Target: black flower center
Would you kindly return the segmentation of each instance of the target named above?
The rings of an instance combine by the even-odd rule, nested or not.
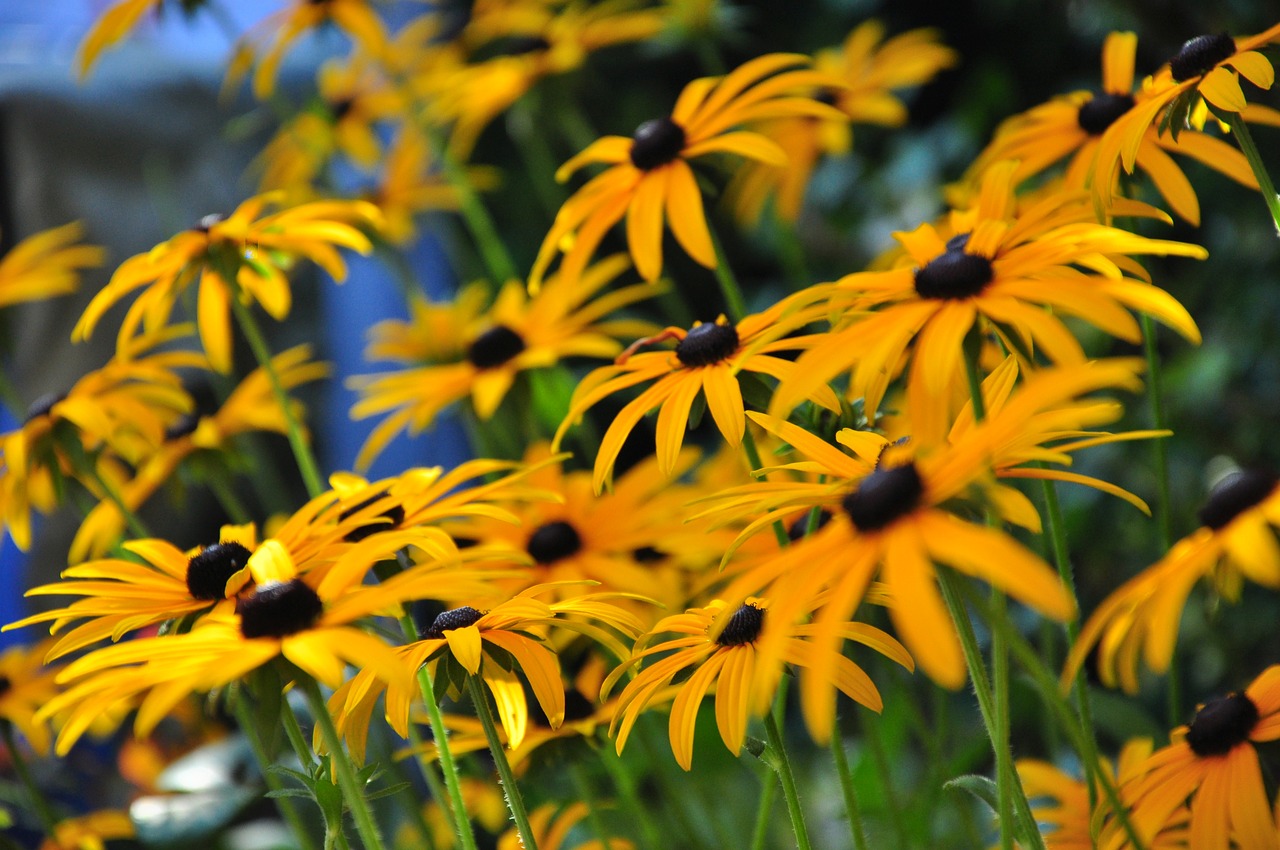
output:
[[[521,353],[526,348],[524,339],[515,331],[504,325],[496,325],[484,332],[472,342],[467,351],[466,358],[479,369],[493,368],[506,363]]]
[[[551,43],[541,35],[512,36],[502,41],[500,46],[504,54],[514,56],[546,51],[551,48]]]
[[[909,463],[904,465],[885,469],[878,468],[860,482],[856,490],[844,497],[842,507],[859,530],[865,532],[878,531],[915,509],[924,491],[923,483],[914,464]]]
[[[1134,99],[1130,94],[1104,93],[1093,96],[1079,108],[1077,118],[1079,126],[1090,135],[1099,136],[1118,119],[1134,106]]]
[[[745,603],[731,615],[726,626],[716,639],[716,643],[721,646],[737,646],[752,643],[757,639],[762,628],[765,610]]]
[[[1255,704],[1243,693],[1233,693],[1227,696],[1210,700],[1199,709],[1186,734],[1186,741],[1194,753],[1202,757],[1224,755],[1237,745],[1246,741],[1259,719],[1259,712]]]
[[[629,157],[635,167],[645,172],[671,162],[676,159],[685,146],[686,138],[683,128],[667,117],[645,121],[635,131]]]
[[[470,606],[462,606],[457,608],[444,611],[437,615],[428,629],[422,633],[422,639],[443,639],[445,631],[463,628],[474,624],[483,616],[482,612]]]
[[[405,518],[405,510],[400,504],[394,504],[375,516],[366,519],[367,523],[353,529],[345,534],[343,539],[348,542],[359,542],[378,532],[398,528]],[[339,522],[345,521],[376,502],[386,499],[389,493],[383,491],[357,504],[347,508],[339,513]],[[381,522],[384,518],[387,522]]]
[[[12,688],[12,682],[7,676],[0,674],[0,698]]]
[[[298,578],[285,582],[274,582],[258,586],[253,595],[240,601],[238,608],[241,618],[241,634],[248,639],[267,637],[281,638],[311,628],[318,620],[323,612],[323,604],[317,592]]]
[[[696,367],[712,365],[720,362],[734,353],[739,346],[739,336],[735,327],[731,324],[705,323],[692,327],[676,347],[675,352],[678,360],[685,366]]]
[[[1221,62],[1235,54],[1236,46],[1233,38],[1225,32],[1214,35],[1206,34],[1188,40],[1170,61],[1171,75],[1176,82],[1183,82],[1192,78],[1205,74]]]
[[[554,521],[545,524],[536,529],[527,542],[526,549],[538,564],[547,565],[576,554],[582,547],[581,538],[574,526],[564,521]]]
[[[914,287],[922,298],[959,300],[980,294],[994,276],[992,265],[988,258],[964,252],[970,236],[966,233],[954,237],[947,242],[946,251],[915,270]]]
[[[809,534],[811,515],[810,511],[805,513],[792,522],[788,530],[788,538],[793,542],[801,539]],[[831,512],[825,509],[820,509],[814,531],[820,529],[828,523],[833,516]]]
[[[252,553],[242,544],[233,541],[210,545],[189,559],[185,581],[192,598],[203,600],[220,600],[225,598],[225,588],[228,580],[245,566]]]
[[[640,563],[655,563],[664,560],[667,556],[667,554],[653,546],[643,546],[632,550],[632,555],[633,559]]]
[[[66,398],[66,393],[48,393],[37,398],[29,405],[25,413],[24,424],[28,423],[38,418],[49,414],[53,406]]]
[[[1229,475],[1213,488],[1208,499],[1199,511],[1198,518],[1203,525],[1215,530],[1221,529],[1243,512],[1257,505],[1274,490],[1279,480],[1273,472],[1260,470],[1244,470]]]

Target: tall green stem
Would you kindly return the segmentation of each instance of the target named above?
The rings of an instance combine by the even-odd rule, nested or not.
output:
[[[844,748],[843,737],[837,732],[832,737],[830,746],[840,782],[854,846],[859,850],[868,850],[867,840],[864,831],[860,806],[857,801],[853,778]]]
[[[760,799],[757,805],[757,818],[753,829],[752,840],[750,846],[751,850],[764,850],[765,842],[768,836],[768,827],[771,822],[771,816],[780,783],[776,773],[771,769],[767,769],[764,775]]]
[[[31,810],[37,817],[47,838],[56,845],[55,833],[58,822],[58,818],[36,782],[22,753],[18,746],[12,723],[6,719],[0,719],[0,733],[9,754],[10,760],[31,803]]]
[[[308,675],[299,674],[298,683],[306,698],[315,722],[319,728],[329,754],[330,761],[345,801],[351,813],[365,850],[384,850],[384,844],[376,821],[365,797],[365,789],[360,783],[355,769],[333,722],[317,682]]]
[[[460,775],[448,741],[448,733],[441,708],[435,697],[434,684],[427,666],[423,665],[416,671],[419,688],[427,708],[436,747],[437,756],[448,793],[449,806],[462,850],[477,850],[474,829],[467,812],[461,788]]]
[[[229,299],[237,320],[259,364],[263,369],[285,422],[287,436],[309,496],[313,498],[324,492],[325,488],[316,460],[307,442],[301,426],[294,414],[290,400],[272,361],[272,355],[264,336],[250,308],[241,302],[236,290]]]
[[[773,752],[777,773],[781,783],[798,850],[813,850],[799,799],[798,788],[784,741],[773,712],[765,713],[764,721],[769,748]]]
[[[1029,847],[1045,850],[1043,839],[1016,772],[1012,767],[1008,746],[999,748],[995,742],[1000,740],[996,702],[1002,697],[1007,702],[1007,694],[997,695],[987,672],[968,612],[961,598],[962,579],[946,567],[939,567],[937,571],[939,586],[945,603],[954,622],[973,684],[984,726],[995,750],[998,783],[1007,783],[1010,790],[1016,827]],[[1011,847],[1015,825],[1003,821],[1000,825],[1002,844],[1008,839]],[[1007,632],[1004,621],[993,620],[990,625],[994,632],[998,627]]]
[[[725,302],[729,319],[735,324],[741,321],[746,315],[746,304],[741,287],[728,263],[721,241],[714,227],[707,221],[708,229],[711,236],[716,255],[715,275]]]
[[[522,846],[527,850],[536,850],[537,842],[513,771],[506,755],[505,747],[498,733],[493,715],[479,675],[467,675],[468,691],[483,728],[489,747],[500,777],[509,810],[515,822]]]
[[[274,755],[269,752],[247,699],[246,692],[242,688],[234,700],[234,712],[238,723],[248,740],[258,762],[267,788],[273,792],[282,791],[285,787],[282,778],[270,768],[274,761]],[[279,795],[275,800],[276,805],[302,850],[316,850],[315,842],[305,820],[298,809],[294,798]]]
[[[1280,199],[1277,195],[1275,186],[1263,161],[1246,123],[1238,113],[1227,113],[1227,121],[1239,147],[1245,156],[1259,184],[1260,190],[1278,232],[1280,235]]]

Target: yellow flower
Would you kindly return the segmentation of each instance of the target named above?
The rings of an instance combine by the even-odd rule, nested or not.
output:
[[[232,339],[229,315],[231,298],[259,303],[275,320],[283,319],[291,310],[292,294],[285,273],[300,255],[318,264],[337,281],[345,280],[347,269],[337,247],[369,253],[371,242],[359,228],[375,225],[380,217],[375,206],[359,201],[315,201],[262,216],[265,207],[279,203],[280,195],[270,192],[246,200],[229,216],[213,215],[145,253],[132,256],[119,267],[105,287],[93,299],[73,330],[73,340],[87,340],[105,312],[129,293],[144,286],[144,292],[130,305],[118,334],[119,350],[142,328],[153,333],[167,322],[177,298],[198,275],[197,316],[200,337],[212,365],[221,372],[231,371]]]
[[[1274,81],[1275,72],[1270,60],[1257,49],[1280,40],[1280,23],[1263,32],[1253,36],[1234,38],[1225,33],[1202,35],[1187,41],[1171,60],[1143,83],[1143,98],[1139,107],[1131,110],[1107,129],[1098,145],[1094,188],[1103,207],[1109,202],[1118,163],[1131,174],[1151,126],[1161,121],[1162,114],[1168,114],[1164,121],[1175,137],[1189,116],[1198,112],[1196,105],[1201,98],[1219,112],[1237,113],[1246,120],[1255,117],[1274,124],[1280,116],[1268,108],[1250,106],[1238,81],[1241,75],[1261,89],[1270,89]]]
[[[516,669],[522,672],[553,729],[560,726],[565,717],[565,697],[558,656],[541,635],[551,629],[583,634],[620,658],[628,654],[614,632],[633,638],[643,630],[642,624],[631,614],[608,601],[614,594],[599,593],[548,603],[535,598],[556,589],[551,585],[538,585],[483,611],[466,604],[440,612],[422,633],[422,639],[395,650],[400,666],[411,674],[425,664],[431,665],[434,679],[449,683],[454,698],[460,698],[463,676],[479,676],[494,699],[509,748],[520,748],[528,728],[528,703]],[[330,699],[330,708],[354,758],[362,761],[371,713],[384,686],[373,671],[362,671]],[[407,739],[411,704],[418,692],[412,680],[386,681],[386,718],[394,730]],[[504,659],[513,659],[515,669]]]
[[[1280,739],[1280,666],[1270,666],[1242,692],[1236,692],[1201,704],[1191,723],[1173,730],[1171,744],[1150,755],[1130,780],[1121,789],[1121,799],[1128,810],[1130,821],[1146,846],[1151,846],[1151,838],[1182,816],[1191,797],[1187,846],[1202,850],[1227,850],[1232,846],[1254,850],[1276,850],[1280,841],[1255,744]],[[1128,845],[1123,831],[1101,845],[1106,850],[1117,850]]]
[[[97,246],[74,244],[84,235],[80,223],[72,223],[40,232],[21,241],[0,260],[0,308],[20,303],[45,299],[73,292],[79,284],[79,274],[83,269],[100,266],[105,258],[105,250]]]
[[[1075,190],[1099,184],[1109,175],[1095,176],[1101,139],[1113,124],[1125,122],[1130,114],[1145,107],[1152,95],[1148,88],[1134,92],[1134,68],[1137,37],[1133,32],[1113,32],[1107,36],[1102,49],[1102,83],[1100,92],[1079,91],[1059,97],[1003,122],[988,147],[978,156],[955,191],[975,192],[986,169],[1000,161],[1015,160],[1019,162],[1012,179],[1018,184],[1069,156],[1063,184]],[[1174,137],[1160,134],[1150,122],[1139,139],[1134,163],[1147,174],[1175,214],[1193,224],[1199,224],[1199,204],[1193,187],[1169,153],[1184,154],[1249,187],[1258,187],[1245,156],[1220,139],[1190,129]],[[1112,167],[1111,182],[1119,180]],[[1109,199],[1115,186],[1106,190]]]
[[[1155,673],[1165,673],[1172,659],[1182,613],[1193,586],[1203,578],[1211,578],[1218,592],[1232,603],[1238,599],[1244,578],[1272,589],[1280,588],[1280,545],[1276,542],[1274,529],[1280,526],[1280,491],[1275,474],[1262,470],[1245,470],[1228,475],[1214,488],[1199,514],[1201,527],[1178,542],[1158,561],[1111,593],[1087,620],[1070,654],[1063,675],[1065,681],[1072,677],[1095,645],[1099,646],[1098,674],[1105,684],[1136,694],[1138,688],[1137,667],[1140,659]]]
[[[824,90],[818,96],[827,100],[841,113],[839,117],[794,117],[761,122],[759,132],[777,143],[788,154],[785,168],[761,162],[747,162],[731,181],[728,193],[737,215],[749,223],[758,221],[768,199],[775,196],[778,215],[787,222],[797,219],[810,179],[820,157],[826,154],[847,155],[852,147],[851,123],[897,127],[907,122],[906,106],[892,93],[896,90],[926,83],[941,70],[954,66],[958,60],[956,52],[938,43],[939,32],[931,29],[916,29],[885,40],[883,23],[869,19],[848,34],[840,48],[819,51],[814,58],[815,69],[843,82],[845,88]]]
[[[45,840],[39,850],[104,850],[104,841],[132,838],[135,834],[132,820],[125,811],[113,810],[100,810],[58,822],[52,837]]]
[[[610,166],[565,201],[543,242],[530,275],[530,286],[537,287],[555,255],[564,252],[561,275],[576,280],[606,233],[625,216],[627,240],[637,270],[647,281],[656,281],[662,270],[662,233],[665,219],[682,248],[701,265],[712,269],[716,264],[716,253],[706,221],[702,199],[690,162],[711,153],[724,153],[786,166],[786,153],[760,133],[732,129],[758,120],[791,116],[838,117],[839,112],[801,93],[819,86],[840,86],[839,81],[807,68],[808,57],[792,54],[768,54],[747,62],[723,78],[697,79],[684,88],[670,116],[649,120],[638,127],[633,137],[605,136],[566,162],[556,173],[561,182],[585,165],[599,162]]]
[[[0,723],[10,723],[23,736],[34,751],[43,755],[48,753],[51,741],[51,736],[47,720],[35,718],[40,707],[61,690],[54,680],[60,671],[61,666],[47,666],[46,658],[53,642],[47,639],[33,646],[11,646],[0,653]]]
[[[684,669],[694,668],[694,672],[676,691],[670,712],[669,736],[673,754],[682,768],[690,770],[697,712],[703,698],[714,684],[716,723],[725,746],[737,756],[743,744],[749,717],[768,709],[769,701],[753,699],[752,688],[759,675],[757,667],[762,661],[755,645],[770,614],[766,601],[750,598],[730,613],[725,624],[713,636],[712,627],[726,610],[722,599],[661,620],[637,641],[630,659],[611,674],[601,690],[606,694],[621,676],[646,660],[651,662],[624,687],[610,731],[620,755],[638,717]],[[820,742],[829,739],[831,724],[819,715],[834,715],[834,687],[857,702],[878,712],[883,708],[879,692],[863,670],[839,651],[843,647],[822,645],[812,640],[814,625],[787,624],[776,664],[801,668],[804,683],[821,678],[815,693],[824,694],[831,705],[818,708],[805,701],[804,708],[811,731]],[[840,639],[863,643],[912,670],[915,666],[903,646],[882,631],[866,624],[847,622],[839,624]],[[666,641],[656,640],[666,632],[682,636]]]
[[[370,433],[356,460],[356,468],[366,468],[396,434],[403,430],[415,435],[432,425],[439,412],[469,395],[478,419],[490,419],[521,371],[552,366],[565,357],[611,358],[623,349],[617,338],[637,336],[652,331],[651,323],[629,320],[604,320],[609,313],[653,295],[653,288],[640,285],[628,286],[590,300],[630,265],[623,255],[615,255],[599,262],[575,282],[558,275],[533,297],[519,281],[509,281],[499,292],[489,312],[481,317],[474,312],[477,302],[469,290],[456,302],[456,324],[444,338],[457,341],[462,331],[463,347],[454,360],[395,372],[352,378],[351,383],[363,396],[351,409],[351,418],[359,420],[380,413],[394,411]],[[390,341],[411,338],[430,339],[431,324],[440,313],[419,308],[413,319],[429,323],[425,326],[383,323],[375,332],[372,354],[391,354]]]
[[[886,390],[914,342],[907,382],[908,406],[923,407],[929,397],[938,397],[961,370],[963,339],[977,322],[996,327],[1015,352],[1032,346],[1051,361],[1062,365],[1084,362],[1084,351],[1057,313],[1081,319],[1118,338],[1135,343],[1141,339],[1140,327],[1128,310],[1144,312],[1169,325],[1194,343],[1201,337],[1191,316],[1172,296],[1142,279],[1146,274],[1129,255],[1153,254],[1204,258],[1208,252],[1196,245],[1146,238],[1095,222],[1087,193],[1054,193],[1020,210],[1012,189],[1016,163],[1003,163],[986,171],[978,203],[971,210],[950,215],[955,235],[948,239],[927,222],[913,231],[893,234],[908,252],[893,269],[850,274],[833,284],[811,288],[808,292],[851,315],[797,360],[792,379],[781,382],[769,411],[776,416],[786,413],[813,391],[852,366],[849,396],[863,396],[867,418],[873,420]]]
[[[20,428],[0,436],[0,516],[19,548],[26,550],[30,542],[30,514],[32,507],[47,514],[59,503],[55,479],[64,475],[86,475],[83,485],[97,496],[104,495],[89,469],[79,469],[64,440],[76,440],[87,454],[86,461],[104,477],[111,478],[114,458],[133,464],[155,453],[167,429],[192,407],[190,398],[182,388],[177,368],[204,368],[205,359],[189,351],[158,351],[154,349],[187,333],[191,328],[179,326],[132,340],[107,365],[82,377],[65,393],[46,394],[32,403]]]
[[[787,336],[817,316],[816,312],[796,311],[790,301],[781,301],[763,312],[747,316],[735,325],[722,318],[713,323],[697,323],[689,331],[670,326],[654,337],[639,341],[613,363],[594,370],[576,387],[567,412],[552,444],[557,448],[565,433],[591,408],[614,393],[654,381],[614,417],[601,442],[594,465],[593,484],[599,493],[612,478],[612,472],[624,441],[641,419],[655,408],[659,409],[656,437],[658,467],[669,476],[676,466],[693,402],[701,393],[721,434],[732,447],[740,444],[745,430],[745,411],[739,375],[745,372],[786,380],[794,375],[795,363],[777,356],[776,352],[803,350],[822,341],[817,335]],[[810,398],[831,410],[839,410],[839,401],[827,387],[817,387]],[[672,339],[678,342],[673,350],[634,352],[637,347]]]
[[[164,442],[153,455],[143,460],[132,476],[117,484],[119,498],[132,511],[137,511],[167,482],[186,459],[201,451],[226,449],[234,436],[256,430],[286,434],[287,428],[283,412],[277,403],[265,371],[260,367],[248,375],[232,392],[216,411],[210,413],[194,410],[166,429]],[[68,562],[72,564],[102,556],[121,538],[126,520],[113,499],[104,497],[87,515],[77,531],[68,553]],[[311,346],[303,344],[274,356],[273,363],[283,388],[289,390],[303,383],[326,377],[330,372],[329,365],[311,360]],[[295,422],[304,419],[300,402],[292,400]]]

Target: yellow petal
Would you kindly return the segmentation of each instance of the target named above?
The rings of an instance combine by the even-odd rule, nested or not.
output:
[[[479,673],[482,659],[482,637],[478,628],[473,625],[457,629],[447,630],[443,633],[452,654],[472,676]]]

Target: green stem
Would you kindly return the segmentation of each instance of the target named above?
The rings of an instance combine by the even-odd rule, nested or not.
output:
[[[295,416],[288,395],[272,362],[272,356],[263,334],[249,307],[242,303],[237,289],[229,299],[237,320],[258,362],[266,374],[276,401],[279,406],[286,425],[287,436],[309,496],[313,498],[321,494],[325,489],[318,465]]]
[[[285,784],[280,776],[269,768],[274,762],[274,757],[268,751],[248,701],[246,692],[242,688],[234,700],[234,712],[238,723],[248,740],[259,764],[264,781],[269,791],[278,792],[284,789]],[[316,845],[303,817],[298,809],[294,798],[283,796],[275,798],[276,805],[302,850],[314,850]]]
[[[518,785],[496,726],[480,677],[476,675],[467,675],[468,691],[483,728],[493,758],[499,774],[508,808],[515,822],[522,846],[527,850],[536,850],[537,844]]]
[[[882,788],[889,811],[889,820],[895,834],[897,848],[905,850],[911,846],[910,836],[907,831],[907,824],[910,820],[895,788],[893,775],[879,726],[880,718],[874,715],[861,714],[861,725],[864,739],[870,749],[875,769]]]
[[[1011,754],[1008,747],[999,747],[996,742],[1001,740],[996,702],[1001,695],[996,694],[987,672],[968,612],[961,598],[962,579],[948,568],[938,567],[937,572],[939,586],[946,606],[955,624],[965,659],[969,670],[983,723],[993,747],[997,770],[997,784],[1008,784],[1017,828],[1031,848],[1046,849],[1041,834],[1016,772],[1012,769]],[[1002,846],[1011,846],[1015,825],[1003,820],[1000,825]],[[993,619],[990,623],[993,633],[998,627],[1007,632],[1004,621]],[[1007,701],[1007,693],[1002,696]]]
[[[968,599],[987,619],[993,631],[1004,631],[1011,652],[1032,678],[1035,685],[1044,694],[1052,693],[1058,687],[1056,677],[1044,664],[1037,650],[1005,622],[991,618],[989,610],[979,594],[968,592]],[[1137,834],[1119,794],[1118,786],[1106,770],[1098,769],[1095,775],[1111,810],[1124,830],[1133,850],[1145,850],[1145,845]],[[1088,742],[1089,733],[1083,729],[1064,701],[1060,699],[1046,700],[1046,705],[1057,718],[1060,725],[1081,758],[1085,758],[1090,746]]]
[[[774,215],[775,225],[778,241],[778,251],[782,266],[796,292],[813,284],[812,275],[807,264],[802,244],[797,231],[797,223],[785,221],[777,213],[775,207]]]
[[[495,225],[487,209],[471,186],[463,168],[455,159],[445,143],[436,145],[442,173],[459,196],[459,212],[476,245],[482,260],[494,284],[499,286],[507,281],[520,277],[515,263],[498,233]]]
[[[55,836],[56,828],[59,821],[48,801],[39,788],[19,747],[13,731],[13,724],[6,719],[0,719],[0,733],[10,756],[10,760],[18,777],[30,800],[32,811],[40,822],[45,835],[52,843],[57,844]]]
[[[233,523],[242,525],[251,522],[252,516],[244,503],[236,493],[229,479],[229,475],[223,468],[215,471],[204,481],[219,504]]]
[[[712,224],[708,221],[708,230],[711,236],[716,256],[715,274],[726,305],[726,310],[729,318],[735,325],[746,316],[746,305],[741,287],[728,263],[721,240]]]
[[[769,748],[773,751],[776,761],[776,768],[782,787],[798,850],[813,850],[800,802],[797,785],[782,735],[773,712],[765,713],[764,721]]]
[[[361,785],[355,769],[333,722],[317,682],[308,675],[299,674],[298,683],[307,699],[308,705],[328,750],[329,758],[345,801],[351,813],[365,850],[384,850],[384,844],[376,821],[365,797],[365,788]]]
[[[776,797],[780,783],[776,774],[771,770],[767,770],[764,775],[760,799],[757,805],[757,816],[753,831],[751,850],[763,850],[767,836]]]
[[[1044,478],[1042,487],[1046,510],[1047,528],[1052,545],[1055,561],[1060,578],[1074,600],[1078,598],[1064,522],[1055,482]],[[1084,672],[1081,668],[1076,674],[1072,686],[1087,751],[1080,753],[1084,763],[1091,810],[1096,802],[1097,791],[1098,749],[1093,722],[1091,702]],[[1078,640],[1080,629],[1079,613],[1064,624],[1067,643],[1066,651],[1068,655]],[[1055,700],[1058,695],[1054,693],[1044,695],[1047,700]]]
[[[1227,113],[1227,122],[1230,127],[1239,147],[1245,156],[1258,182],[1261,192],[1279,234],[1280,232],[1280,199],[1277,195],[1275,186],[1262,159],[1246,123],[1238,113]]]
[[[416,671],[419,688],[427,708],[436,747],[437,758],[445,781],[453,823],[463,850],[477,850],[474,829],[467,812],[461,788],[460,775],[448,741],[448,733],[441,709],[435,697],[434,686],[430,672],[425,664]]]
[[[854,845],[859,850],[867,850],[868,846],[864,830],[860,806],[857,802],[853,778],[845,751],[843,738],[838,731],[833,735],[830,745],[841,787]]]

